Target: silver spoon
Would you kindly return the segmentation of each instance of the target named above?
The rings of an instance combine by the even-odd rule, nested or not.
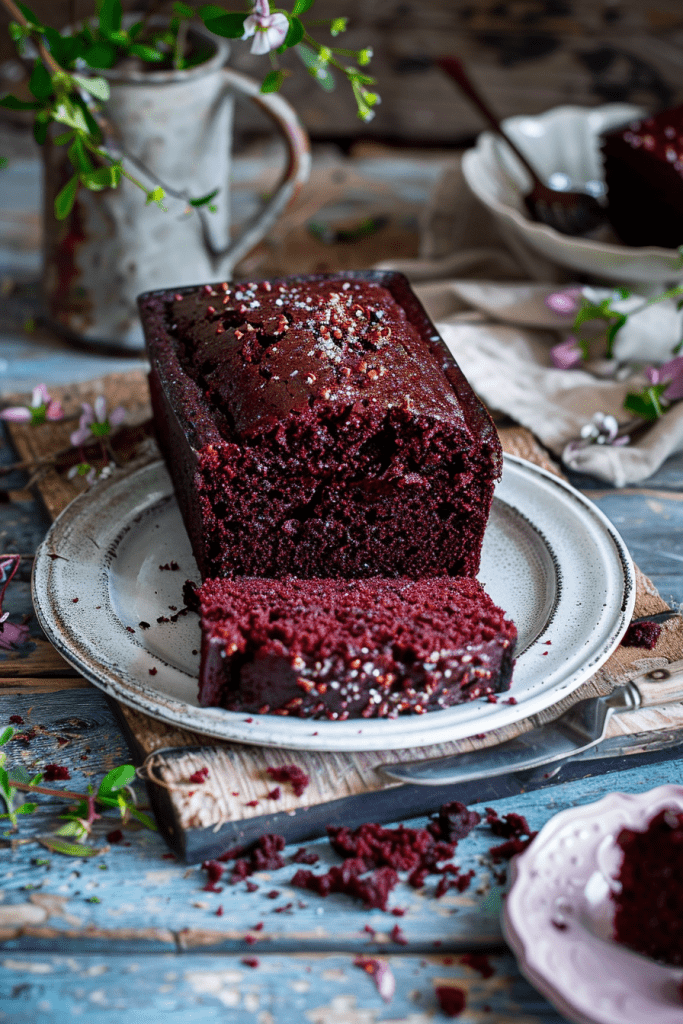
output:
[[[506,132],[473,85],[460,61],[454,57],[448,56],[437,59],[436,64],[457,83],[462,91],[483,115],[496,133],[503,137],[532,178],[533,184],[532,190],[524,199],[525,205],[532,219],[546,224],[561,233],[574,236],[585,234],[606,219],[606,212],[595,197],[585,192],[561,191],[553,189],[543,182],[526,157]]]

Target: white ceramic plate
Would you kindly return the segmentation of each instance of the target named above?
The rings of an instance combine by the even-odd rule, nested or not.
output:
[[[683,1002],[678,988],[683,978],[683,970],[659,964],[614,943],[610,938],[614,906],[611,900],[609,882],[622,860],[615,840],[623,826],[640,830],[662,809],[669,806],[683,812],[683,786],[666,785],[638,795],[614,793],[593,804],[565,810],[549,820],[525,853],[512,862],[512,885],[504,904],[503,919],[504,933],[517,958],[522,972],[564,1016],[577,1024],[683,1024]]]
[[[530,220],[522,198],[531,189],[528,174],[503,140],[487,131],[478,138],[476,146],[464,153],[462,169],[469,188],[494,216],[507,242],[533,277],[538,270],[538,256],[601,280],[663,284],[683,278],[683,260],[677,251],[656,247],[631,247],[615,242],[563,235],[549,226]],[[546,181],[554,172],[563,172],[581,187],[583,183],[603,179],[598,137],[603,131],[637,118],[643,113],[641,108],[625,104],[609,104],[593,109],[568,106],[558,107],[537,116],[517,116],[505,120],[502,124]]]
[[[493,598],[516,622],[519,632],[518,655],[511,692],[518,704],[473,702],[441,711],[386,720],[315,721],[266,715],[248,715],[198,706],[197,691],[200,639],[198,617],[191,613],[175,622],[157,622],[182,607],[182,583],[199,577],[165,466],[159,462],[102,483],[73,502],[54,523],[36,556],[33,579],[34,607],[47,636],[64,657],[86,677],[120,701],[161,720],[223,739],[280,747],[334,751],[403,749],[443,742],[498,728],[544,709],[572,691],[606,660],[628,626],[636,594],[632,563],[621,538],[598,508],[563,481],[523,460],[507,456],[485,539],[480,578]],[[180,571],[159,570],[174,559]]]

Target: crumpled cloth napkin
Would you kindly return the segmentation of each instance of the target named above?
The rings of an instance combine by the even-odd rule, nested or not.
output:
[[[546,306],[545,298],[559,286],[530,283],[504,283],[496,281],[451,280],[415,285],[415,290],[474,389],[490,408],[503,412],[533,432],[539,440],[570,467],[619,487],[641,482],[654,473],[668,456],[683,449],[683,403],[674,404],[660,420],[636,432],[629,445],[588,444],[584,447],[567,446],[581,438],[581,431],[597,411],[615,417],[621,427],[627,428],[634,416],[622,407],[628,391],[640,391],[647,383],[641,369],[632,370],[626,379],[606,377],[604,364],[588,364],[588,369],[557,369],[552,365],[550,351],[570,330],[573,316],[561,317]],[[681,316],[672,300],[650,306],[631,317],[616,338],[615,355],[617,362],[638,360],[647,365],[665,362],[681,337]],[[643,299],[633,296],[623,302],[626,310],[642,304]]]
[[[462,175],[459,156],[445,169],[421,221],[419,258],[384,262],[377,268],[405,272],[473,387],[489,407],[505,413],[529,430],[567,465],[616,486],[640,483],[654,473],[668,456],[683,449],[683,402],[673,405],[663,418],[636,433],[626,447],[594,443],[578,449],[573,444],[596,412],[611,415],[626,429],[633,418],[622,406],[628,391],[640,391],[647,383],[642,371],[625,369],[615,378],[607,377],[605,365],[595,364],[567,371],[553,367],[549,350],[570,333],[573,316],[561,317],[544,305],[547,295],[572,285],[572,273],[529,251],[512,252],[492,216],[472,197]],[[642,362],[643,367],[668,361],[683,332],[680,315],[672,301],[655,304],[631,316],[618,334],[614,352],[618,363]],[[635,294],[614,307],[630,314],[644,299]],[[595,298],[607,297],[613,288],[595,289]]]

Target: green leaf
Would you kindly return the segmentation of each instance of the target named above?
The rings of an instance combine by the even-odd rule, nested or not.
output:
[[[306,45],[300,44],[295,50],[311,75],[325,91],[332,92],[335,87],[335,80],[333,75],[327,66],[321,62],[317,53]]]
[[[296,16],[305,13],[311,7],[315,0],[297,0],[292,10],[292,14]]]
[[[9,163],[8,158],[4,156],[0,156],[0,169],[3,169],[7,167]]]
[[[606,354],[607,358],[611,358],[613,354],[613,348],[615,339],[618,332],[624,325],[627,321],[627,317],[625,314],[617,313],[613,313],[614,321],[613,323],[609,325],[606,336],[607,342]]]
[[[71,815],[64,815],[70,819],[54,833],[59,836],[67,836],[84,837],[87,833],[87,829],[80,820],[76,819],[76,817]]]
[[[299,45],[305,34],[305,29],[303,24],[298,17],[290,16],[290,23],[287,35],[282,45],[278,50],[284,50]]]
[[[650,421],[656,420],[662,416],[666,410],[662,407],[660,399],[664,392],[669,387],[669,382],[661,384],[648,386],[640,393],[629,393],[624,401],[624,408],[643,419]]]
[[[38,804],[34,802],[28,802],[28,801],[21,804],[14,809],[16,814],[29,814],[34,812],[37,808]]]
[[[116,61],[117,57],[117,48],[111,43],[104,41],[97,41],[83,53],[83,60],[91,67],[97,69],[107,69],[112,67]]]
[[[24,27],[16,22],[10,22],[8,29],[9,34],[12,40],[16,44],[21,43],[30,33],[30,29]]]
[[[68,856],[82,857],[86,858],[100,854],[103,850],[96,848],[69,842],[56,835],[36,836],[37,841],[42,845],[53,852],[64,854]]]
[[[207,18],[200,13],[205,25],[210,31],[217,35],[228,38],[241,38],[244,33],[244,22],[247,15],[235,13],[224,13],[219,17],[212,16]]]
[[[121,166],[116,164],[109,166],[101,167],[91,171],[80,174],[80,182],[87,188],[92,191],[102,191],[108,188],[114,188],[118,186],[121,178]]]
[[[17,6],[21,11],[28,21],[32,22],[35,25],[40,25],[39,19],[35,15],[23,2],[17,2]]]
[[[260,89],[260,93],[271,93],[279,91],[285,77],[283,70],[272,70],[265,77]]]
[[[88,123],[80,106],[70,100],[66,99],[54,108],[52,116],[53,120],[66,125],[81,133],[88,134],[89,130]]]
[[[77,134],[67,152],[69,159],[75,170],[81,173],[88,173],[94,169],[92,161],[87,151],[84,146],[82,137]]]
[[[48,130],[48,123],[38,117],[35,117],[33,125],[33,133],[35,141],[40,145],[44,144],[47,138]]]
[[[34,101],[23,101],[11,95],[5,95],[0,101],[0,107],[16,110],[35,110],[40,108],[41,104]]]
[[[67,143],[73,140],[74,136],[74,131],[68,131],[56,136],[53,140],[53,144],[59,146],[65,145]]]
[[[110,794],[127,786],[135,777],[135,767],[129,764],[126,764],[113,769],[103,778],[100,784],[98,792],[98,797]]]
[[[179,17],[189,19],[194,17],[195,15],[194,9],[184,3],[175,0],[172,7],[173,13]]]
[[[99,17],[99,23],[101,31],[105,33],[117,32],[121,29],[122,13],[122,8],[120,0],[99,0],[97,9]]]
[[[14,728],[11,726],[7,726],[0,735],[0,746],[4,745],[11,739],[15,732]]]
[[[345,32],[347,27],[348,18],[343,17],[333,19],[330,25],[330,32],[333,37]]]
[[[133,43],[129,48],[129,53],[136,56],[140,57],[143,61],[151,63],[159,63],[165,59],[165,55],[153,47],[145,44]]]
[[[198,12],[199,16],[202,20],[218,18],[224,16],[227,12],[226,8],[213,4],[209,4],[201,6]]]
[[[127,808],[128,813],[135,818],[142,824],[149,829],[153,831],[158,831],[156,824],[149,816],[132,805],[128,803]]]
[[[27,769],[22,765],[16,765],[9,770],[8,774],[10,782],[15,782],[27,785],[31,784],[31,776]]]
[[[51,77],[41,60],[36,60],[29,82],[29,88],[32,94],[40,101],[46,101],[53,91],[53,86]]]
[[[202,197],[195,199],[190,199],[189,204],[193,207],[198,208],[210,204],[219,192],[221,190],[217,188],[208,194]]]
[[[7,770],[3,768],[0,768],[0,789],[8,805],[8,810],[12,800],[12,789],[9,782],[9,778]]]
[[[104,101],[108,100],[110,95],[110,86],[106,79],[99,76],[95,77],[91,77],[74,74],[72,77],[80,86],[97,99]]]
[[[147,193],[146,200],[146,205],[153,203],[161,205],[165,195],[164,189],[159,186]]]
[[[56,220],[64,220],[70,213],[74,204],[79,184],[78,175],[74,175],[58,194],[55,199],[54,204],[54,209]]]

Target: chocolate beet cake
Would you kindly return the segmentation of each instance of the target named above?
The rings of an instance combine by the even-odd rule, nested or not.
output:
[[[468,576],[476,574],[495,481],[502,471],[501,449],[494,426],[401,274],[364,272],[255,283],[208,285],[143,295],[139,301],[151,363],[150,384],[156,427],[202,576],[317,577],[419,576],[441,574]]]
[[[638,952],[668,964],[683,966],[683,889],[681,885],[681,874],[683,863],[683,815],[677,810],[662,810],[653,818],[644,832],[624,828],[616,839],[623,852],[623,860],[618,877],[622,891],[613,895],[616,906],[613,928],[614,939]]]
[[[674,249],[683,244],[683,105],[602,135],[603,155],[608,198],[608,216],[617,234],[624,243],[635,246],[657,246]]]
[[[422,580],[375,578],[347,580],[285,578],[278,580],[244,578],[207,580],[197,592],[202,620],[202,649],[199,698],[202,706],[220,705],[230,710],[340,720],[355,717],[395,717],[400,713],[438,710],[509,688],[517,630],[474,579],[441,577]]]

